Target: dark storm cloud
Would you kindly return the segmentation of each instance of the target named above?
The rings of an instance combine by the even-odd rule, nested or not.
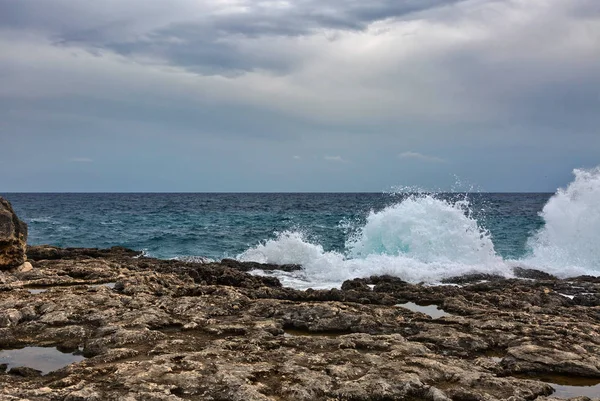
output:
[[[375,21],[402,17],[418,12],[457,3],[464,0],[407,0],[343,1],[337,0],[325,2],[313,0],[294,1],[282,6],[277,2],[243,2],[244,12],[211,13],[211,6],[202,11],[161,20],[160,16],[153,16],[154,24],[139,24],[135,21],[144,17],[137,14],[137,2],[124,2],[114,5],[115,13],[102,13],[102,2],[92,5],[84,5],[62,0],[52,0],[41,2],[34,0],[7,1],[0,0],[0,28],[29,29],[45,34],[57,45],[80,46],[92,51],[100,49],[109,49],[124,55],[142,55],[161,58],[172,64],[205,74],[221,73],[228,74],[257,69],[264,69],[285,73],[295,61],[262,57],[258,54],[249,54],[237,46],[235,38],[243,37],[247,38],[308,35],[320,30],[362,30]],[[169,8],[185,2],[160,0],[153,3]]]

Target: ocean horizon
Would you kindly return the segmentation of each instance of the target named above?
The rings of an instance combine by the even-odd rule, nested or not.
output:
[[[555,193],[517,192],[504,193],[411,191],[407,192],[284,192],[237,192],[25,193],[5,193],[5,197],[12,202],[16,211],[29,226],[29,243],[71,247],[100,247],[123,246],[142,251],[147,256],[168,259],[209,261],[227,258],[265,263],[302,265],[303,269],[296,273],[274,273],[287,285],[300,288],[338,286],[346,279],[373,275],[390,274],[408,281],[436,283],[450,276],[476,272],[510,276],[514,266],[533,268],[560,276],[600,275],[600,252],[593,246],[598,234],[597,206],[600,178],[599,170],[575,170],[575,181]]]

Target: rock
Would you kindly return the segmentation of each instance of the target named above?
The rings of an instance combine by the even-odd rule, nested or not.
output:
[[[303,268],[299,265],[295,264],[283,264],[285,265],[268,264],[253,262],[244,262],[238,261],[234,259],[230,259],[226,258],[226,259],[221,260],[221,264],[232,268],[238,270],[245,272],[256,270],[270,271],[277,270],[289,272],[300,270]]]
[[[0,327],[5,328],[3,327],[8,327],[16,325],[22,319],[22,314],[19,310],[15,309],[8,309],[0,311]]]
[[[67,401],[98,401],[102,400],[101,395],[92,388],[85,388],[80,390],[71,392],[64,400]]]
[[[71,259],[98,258],[102,257],[115,258],[138,258],[142,256],[142,252],[122,247],[113,247],[108,249],[86,248],[60,248],[48,245],[40,245],[36,246],[27,246],[27,257],[32,260],[56,260],[60,259],[64,260]]]
[[[10,203],[6,200],[0,197],[0,270],[8,270],[22,265],[26,260],[27,225],[17,217]]]
[[[28,248],[35,268],[27,272],[8,270],[0,275],[0,350],[26,347],[55,347],[77,362],[43,375],[22,369],[21,376],[0,373],[0,399],[71,400],[269,400],[312,401],[341,400],[469,400],[496,401],[551,400],[552,386],[534,378],[541,376],[563,375],[571,378],[595,376],[600,365],[600,311],[594,306],[600,289],[600,281],[586,277],[569,280],[500,278],[455,286],[415,285],[387,275],[345,281],[341,289],[301,291],[283,287],[277,279],[248,274],[257,265],[153,259],[123,248],[101,249],[64,249],[48,246]],[[436,319],[395,305],[407,302],[440,306],[451,315]],[[48,291],[32,294],[27,289],[42,287]],[[114,290],[108,288],[101,283],[115,283]]]
[[[453,277],[447,278],[442,280],[443,283],[460,284],[475,283],[481,281],[495,281],[502,280],[506,279],[502,276],[494,274],[478,273],[471,274],[467,274],[460,276]]]
[[[371,288],[369,288],[368,284],[366,279],[355,279],[351,280],[347,280],[342,283],[341,288],[344,291],[349,291],[351,290],[363,292],[366,291],[371,291]]]
[[[592,377],[596,377],[600,378],[600,360],[595,353],[589,354],[583,347],[577,347],[571,350],[566,347],[560,347],[564,349],[550,348],[532,344],[527,344],[507,349],[507,355],[502,361],[502,365],[512,372],[519,373],[557,373],[577,376]]]
[[[25,262],[17,268],[17,271],[21,273],[23,273],[31,271],[33,268],[32,264],[29,262]]]
[[[533,269],[528,269],[520,267],[514,267],[513,272],[516,277],[540,280],[557,280],[557,277],[545,272],[539,270]]]
[[[42,372],[38,370],[32,368],[26,367],[12,367],[8,373],[11,375],[25,377],[37,377],[42,375]]]

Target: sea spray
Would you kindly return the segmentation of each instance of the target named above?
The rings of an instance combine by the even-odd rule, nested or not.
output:
[[[563,277],[583,274],[598,275],[600,271],[600,166],[590,170],[578,169],[573,170],[575,178],[566,188],[557,190],[540,213],[545,222],[545,226],[528,240],[532,255],[522,260],[525,264]]]
[[[346,244],[345,252],[325,251],[321,245],[309,242],[301,232],[286,231],[278,234],[277,238],[265,241],[239,255],[240,260],[280,264],[301,264],[304,270],[293,275],[287,274],[279,276],[285,284],[297,287],[325,287],[338,286],[346,279],[375,275],[390,274],[412,282],[437,282],[443,278],[473,272],[509,274],[509,269],[496,254],[489,234],[470,215],[469,203],[463,198],[454,202],[437,198],[431,194],[415,194],[406,197],[398,203],[376,212],[370,212],[364,225],[351,235]]]
[[[377,212],[370,212],[366,224],[345,244],[351,258],[363,258],[373,255],[406,256],[424,263],[453,263],[476,264],[498,262],[489,233],[478,225],[477,221],[470,217],[470,209],[468,201],[464,199],[453,202],[439,199],[429,193],[422,195],[411,195],[402,201]]]

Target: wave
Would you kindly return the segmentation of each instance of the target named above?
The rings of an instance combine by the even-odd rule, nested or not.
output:
[[[325,251],[321,245],[309,242],[303,233],[286,231],[238,255],[239,260],[281,264],[300,264],[304,269],[297,274],[280,277],[285,284],[297,287],[313,286],[313,288],[336,286],[346,279],[385,274],[397,276],[412,282],[436,282],[446,277],[475,272],[510,275],[511,270],[495,252],[489,233],[470,216],[468,200],[463,199],[455,202],[439,199],[433,194],[409,195],[401,202],[377,212],[370,212],[363,227],[348,238],[344,252]]]
[[[519,260],[505,260],[496,253],[490,234],[473,218],[467,197],[451,202],[432,194],[421,193],[407,196],[403,200],[380,211],[371,211],[368,215],[365,224],[349,236],[343,252],[325,251],[322,245],[309,241],[301,231],[287,231],[277,234],[276,238],[264,241],[238,255],[238,260],[280,264],[300,264],[304,269],[295,273],[277,274],[283,283],[298,288],[326,288],[339,285],[345,280],[357,277],[387,274],[399,277],[410,282],[438,283],[445,278],[474,272],[512,276],[512,267],[516,265],[538,269],[563,277],[585,274],[600,275],[600,171],[600,167],[590,170],[574,169],[575,180],[564,189],[559,189],[544,207],[541,213],[546,225],[529,239],[530,255]]]
[[[52,217],[35,217],[29,219],[29,223],[54,223],[54,221]]]
[[[531,265],[560,276],[584,274],[595,275],[600,274],[600,166],[590,170],[576,169],[572,172],[576,178],[566,188],[558,190],[545,205],[540,214],[546,225],[529,239],[530,255],[522,260],[523,264]]]

